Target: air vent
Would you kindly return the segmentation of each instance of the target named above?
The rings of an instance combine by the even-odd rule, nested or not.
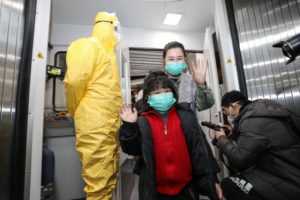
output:
[[[144,76],[151,71],[163,70],[162,55],[163,54],[161,49],[146,49],[134,48],[130,48],[130,68],[131,78]]]
[[[164,70],[164,68],[162,60],[163,50],[161,49],[157,49],[137,48],[129,48],[130,66],[130,75],[132,80],[147,76],[145,75],[152,71]],[[188,64],[190,63],[188,62],[195,60],[196,53],[202,53],[202,51],[200,51],[186,50]]]

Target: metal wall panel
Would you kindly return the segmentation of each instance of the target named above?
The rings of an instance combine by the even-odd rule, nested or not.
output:
[[[299,114],[300,112],[300,98],[299,88],[300,84],[300,58],[288,65],[285,64],[287,60],[283,55],[280,49],[276,49],[271,46],[281,40],[285,40],[295,35],[300,32],[300,0],[232,0],[239,41],[239,45],[242,57],[248,95],[250,99],[266,98],[275,100]]]
[[[10,176],[9,178],[10,170],[10,162],[11,160],[13,132],[16,103],[16,90],[21,53],[23,29],[23,0],[1,0],[0,3],[0,178],[0,199],[9,199]]]

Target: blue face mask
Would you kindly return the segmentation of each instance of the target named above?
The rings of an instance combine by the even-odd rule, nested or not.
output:
[[[233,125],[235,120],[237,119],[238,115],[234,115],[236,116],[227,116],[227,121],[232,125]]]
[[[148,99],[147,103],[154,109],[158,112],[162,114],[166,113],[173,105],[176,101],[177,100],[173,97],[173,93],[169,92],[168,93],[164,93],[152,95],[148,97]]]
[[[176,76],[182,73],[183,71],[186,67],[186,63],[184,62],[167,62],[165,66],[166,71],[172,75]]]

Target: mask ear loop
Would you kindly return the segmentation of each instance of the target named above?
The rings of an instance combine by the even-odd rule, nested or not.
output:
[[[121,22],[116,21],[111,23],[114,25],[115,29],[115,31],[119,33],[121,28],[120,23]]]

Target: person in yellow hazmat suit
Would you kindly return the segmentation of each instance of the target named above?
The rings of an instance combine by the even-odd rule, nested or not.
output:
[[[117,136],[117,132],[121,122],[119,115],[122,105],[122,100],[119,76],[114,49],[118,42],[117,25],[120,23],[115,15],[104,12],[100,12],[96,15],[92,37],[79,39],[71,43],[67,51],[67,55],[66,59],[67,65],[67,71],[64,81],[67,100],[67,105],[69,113],[74,119],[76,135],[76,147],[82,163],[82,175],[86,185],[84,189],[87,195],[87,200],[108,200],[112,199],[112,194],[116,184],[119,165],[119,145]]]

